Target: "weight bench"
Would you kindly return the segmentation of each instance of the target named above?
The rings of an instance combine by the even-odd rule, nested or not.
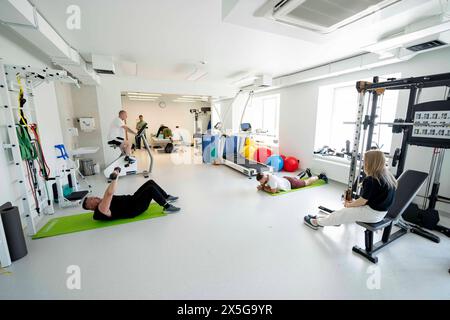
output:
[[[383,220],[377,223],[371,223],[357,222],[357,224],[365,228],[365,249],[355,246],[352,248],[353,252],[361,255],[373,263],[378,263],[378,258],[373,254],[387,245],[409,232],[417,234],[430,240],[438,243],[440,239],[433,234],[428,232],[421,228],[413,225],[408,224],[400,220],[400,217],[411,203],[428,177],[427,173],[411,170],[407,170],[398,178],[398,186],[393,203]],[[375,232],[384,228],[381,241],[373,244],[373,236]],[[391,235],[392,227],[395,225],[401,229]]]

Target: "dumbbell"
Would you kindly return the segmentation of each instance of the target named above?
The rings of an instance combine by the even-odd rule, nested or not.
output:
[[[112,180],[116,180],[118,176],[118,175],[121,171],[121,168],[119,167],[114,168],[114,171],[110,174],[109,179]]]

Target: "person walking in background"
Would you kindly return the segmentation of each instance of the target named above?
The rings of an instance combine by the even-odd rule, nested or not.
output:
[[[136,125],[136,130],[138,131],[142,129],[146,124],[147,126],[147,124],[144,120],[143,115],[139,115],[139,120]],[[137,149],[141,149],[141,136],[136,136],[135,140]],[[145,132],[143,134],[146,138]]]

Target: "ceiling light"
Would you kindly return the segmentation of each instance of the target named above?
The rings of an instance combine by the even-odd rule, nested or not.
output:
[[[192,103],[198,102],[200,101],[192,100],[186,100],[176,99],[172,101],[177,102],[182,102],[187,103],[185,102]]]
[[[130,92],[128,92],[127,95],[132,96],[130,95],[139,96],[151,96],[158,97],[162,96],[161,94],[147,93]]]
[[[199,96],[185,95],[181,97],[183,98],[187,98],[198,99],[202,97]]]
[[[131,97],[133,98],[129,98],[129,100],[136,101],[156,101],[156,99],[143,98],[137,97]]]
[[[209,97],[205,96],[183,96],[179,99],[186,99],[184,98],[196,100],[199,101],[208,101],[209,99]]]
[[[157,97],[152,97],[136,96],[129,96],[129,99],[141,99],[154,100],[159,98]]]

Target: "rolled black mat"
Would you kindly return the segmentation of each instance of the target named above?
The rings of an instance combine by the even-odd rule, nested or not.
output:
[[[1,213],[1,217],[8,246],[11,259],[11,261],[15,261],[23,257],[28,253],[27,249],[24,235],[19,211],[17,207],[2,206]]]

